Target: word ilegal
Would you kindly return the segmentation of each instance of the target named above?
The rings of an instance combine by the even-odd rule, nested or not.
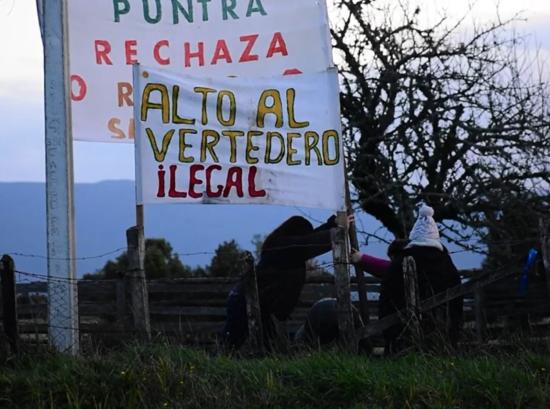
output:
[[[178,165],[169,165],[169,174],[168,179],[169,183],[168,190],[166,184],[166,171],[163,165],[159,165],[157,174],[158,182],[157,198],[163,198],[167,196],[171,198],[190,198],[197,199],[205,197],[210,198],[228,198],[233,192],[237,197],[241,198],[245,196],[244,188],[246,185],[248,197],[254,198],[267,196],[266,191],[262,189],[258,189],[256,180],[257,168],[253,166],[246,168],[235,166],[225,170],[221,166],[216,164],[206,167],[201,164],[195,164],[187,168],[183,168],[184,173],[188,169],[186,190],[178,190],[177,177]],[[222,177],[225,181],[224,185],[214,184],[213,180]],[[202,184],[201,190],[196,189]]]

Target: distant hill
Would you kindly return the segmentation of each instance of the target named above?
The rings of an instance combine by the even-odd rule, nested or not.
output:
[[[145,237],[164,237],[170,242],[184,263],[192,266],[208,264],[217,245],[223,241],[234,239],[244,248],[252,250],[251,239],[256,234],[267,234],[284,219],[295,214],[308,215],[314,225],[330,216],[330,212],[320,210],[275,206],[176,205],[146,206],[145,213]],[[135,223],[134,185],[133,181],[107,181],[91,184],[76,184],[75,191],[77,258],[78,277],[101,268],[106,261],[117,256],[120,251],[101,257],[94,257],[125,247],[125,230]],[[20,253],[32,256],[14,256],[18,270],[40,273],[47,273],[46,259],[39,257],[46,255],[45,185],[41,183],[0,183],[0,253]],[[479,265],[481,259],[475,255],[461,254],[454,258],[459,267],[467,268]],[[372,231],[380,225],[368,215],[360,215],[360,222],[367,231]],[[385,253],[385,244],[369,244],[368,252],[381,256]]]

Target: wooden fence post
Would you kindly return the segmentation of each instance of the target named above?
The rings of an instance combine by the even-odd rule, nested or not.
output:
[[[335,270],[335,282],[337,301],[338,321],[338,325],[340,340],[344,348],[354,352],[358,349],[354,334],[354,323],[352,313],[349,267],[349,249],[346,238],[346,229],[339,227],[331,229],[331,236],[334,266]],[[345,223],[347,216],[345,212],[338,212],[337,219],[340,226]]]
[[[129,270],[126,275],[129,285],[134,328],[147,339],[150,339],[151,335],[149,311],[148,294],[144,268],[145,248],[144,232],[142,226],[135,226],[130,228],[126,231],[127,241],[127,250],[129,266]]]
[[[3,314],[3,324],[4,330],[12,351],[14,354],[18,352],[18,335],[17,320],[16,297],[15,266],[14,261],[9,255],[4,255],[0,261],[0,271],[2,292]]]
[[[541,252],[544,266],[548,295],[550,298],[550,220],[541,218],[539,220],[539,226],[541,246]]]
[[[415,261],[413,257],[409,256],[404,258],[402,263],[405,298],[405,302],[407,318],[407,324],[411,331],[414,342],[417,346],[422,337],[420,325],[420,297],[416,267]]]
[[[484,288],[480,287],[475,289],[474,294],[474,306],[475,318],[476,336],[477,340],[481,345],[485,340],[486,334],[486,330],[485,303],[485,292]]]
[[[505,271],[499,271],[480,275],[467,282],[459,284],[453,287],[441,292],[421,301],[419,310],[421,313],[430,311],[435,308],[467,294],[473,293],[479,288],[483,288],[493,283],[514,275],[516,272],[513,268]],[[406,316],[406,310],[404,309],[369,324],[357,332],[357,339],[367,338],[382,333],[382,331],[392,326],[403,322],[404,316]]]
[[[370,321],[370,314],[368,304],[368,296],[366,282],[363,270],[357,263],[354,268],[356,278],[359,303],[359,309],[362,320],[365,325]],[[351,247],[359,251],[359,245],[356,228],[356,223],[354,222],[349,227],[349,238]],[[348,176],[346,171],[345,176],[345,189],[347,213],[349,215],[353,215],[353,209],[351,201]]]
[[[245,288],[247,313],[249,337],[252,350],[259,353],[263,353],[264,349],[263,336],[263,331],[257,283],[257,279],[254,262],[254,259],[251,253],[247,251],[244,256],[245,276],[245,283],[244,281]]]

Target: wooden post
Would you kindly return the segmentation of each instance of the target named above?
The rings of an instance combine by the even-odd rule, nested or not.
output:
[[[484,342],[486,335],[486,328],[485,305],[485,293],[484,288],[480,287],[475,289],[474,294],[474,306],[475,316],[476,336],[477,340],[480,344]]]
[[[546,284],[548,293],[548,297],[550,297],[550,220],[541,218],[539,220],[539,226],[541,246],[541,251],[544,267],[546,280]]]
[[[439,306],[447,303],[459,297],[475,292],[477,288],[481,288],[516,274],[515,269],[510,269],[503,271],[499,271],[483,275],[464,283],[459,284],[453,287],[439,293],[427,299],[422,300],[419,310],[421,312],[427,312]],[[402,322],[406,314],[406,310],[402,310],[371,323],[358,331],[357,336],[358,339],[365,338],[379,334],[384,330],[392,326]]]
[[[245,288],[247,311],[248,327],[251,349],[255,352],[263,353],[264,349],[263,336],[263,331],[257,283],[257,278],[254,263],[254,259],[251,253],[247,251],[244,256],[245,276],[245,283],[244,281]]]
[[[129,285],[134,328],[147,339],[150,339],[151,335],[149,312],[148,294],[144,268],[145,248],[144,232],[142,226],[135,226],[130,228],[126,231],[128,252],[129,271],[127,273],[126,278]]]
[[[136,226],[139,228],[144,229],[144,206],[142,205],[136,205]]]
[[[409,256],[404,258],[402,263],[404,286],[406,312],[407,316],[408,326],[410,328],[415,346],[421,340],[420,315],[420,297],[416,267],[415,261],[413,257]]]
[[[3,314],[3,324],[4,330],[12,351],[14,354],[18,352],[18,338],[17,320],[16,297],[15,268],[13,259],[9,255],[4,255],[0,261],[0,271],[2,292]]]
[[[368,324],[370,317],[368,305],[368,295],[365,280],[364,272],[358,265],[354,265],[354,269],[357,282],[357,286],[359,299],[359,307],[360,315],[364,324]],[[351,247],[359,251],[359,245],[355,223],[352,223],[349,227],[349,236]],[[353,213],[351,202],[348,177],[346,172],[345,182],[347,215],[352,215]]]
[[[337,301],[338,319],[338,324],[340,340],[344,348],[356,352],[357,344],[354,339],[354,330],[351,301],[350,287],[349,262],[348,258],[349,254],[349,249],[346,238],[346,229],[338,227],[331,230],[331,239],[332,243],[333,259],[335,267],[335,281]],[[344,224],[347,217],[346,212],[338,212],[337,217],[339,227]]]
[[[367,292],[367,286],[365,282],[365,275],[360,267],[354,264],[355,275],[357,282],[357,291],[359,295],[359,312],[364,324],[368,324],[370,320],[369,305],[369,298]],[[349,180],[347,170],[344,174],[344,179],[346,190],[346,207],[349,215],[353,215],[353,207],[351,204],[351,195],[349,189]],[[359,250],[359,240],[357,240],[357,230],[354,222],[349,227],[349,239],[352,248]]]

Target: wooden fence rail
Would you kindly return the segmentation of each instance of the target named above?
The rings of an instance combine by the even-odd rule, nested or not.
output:
[[[216,342],[216,335],[221,331],[225,317],[225,304],[228,293],[236,282],[236,278],[190,278],[172,280],[166,279],[147,281],[150,324],[152,334],[168,336],[186,343],[212,344]],[[480,327],[479,318],[487,319],[486,331],[501,330],[500,325],[495,320],[504,314],[530,314],[534,316],[550,316],[550,301],[545,281],[530,281],[528,291],[528,297],[517,296],[517,282],[514,277],[514,272],[508,272],[509,278],[496,284],[491,284],[502,279],[502,274],[490,274],[479,277],[480,271],[462,271],[464,279],[479,278],[466,282],[460,287],[421,303],[420,310],[446,302],[450,296],[465,295],[464,310],[466,327],[474,329]],[[80,330],[83,337],[98,341],[107,338],[123,339],[125,335],[132,338],[138,333],[127,323],[133,321],[128,307],[128,296],[123,279],[108,280],[78,280]],[[22,340],[47,341],[47,282],[16,283],[17,303],[16,314],[18,335]],[[298,304],[288,324],[288,331],[293,334],[303,322],[311,305],[319,299],[336,296],[334,278],[310,278],[305,284]],[[377,317],[379,282],[371,277],[365,277],[365,283],[369,292],[369,310],[372,324],[360,335],[371,335],[385,325],[383,321],[373,321]],[[474,295],[478,289],[484,287],[485,306],[479,306]],[[358,301],[356,281],[352,279],[350,285],[354,303]],[[374,338],[375,345],[381,340]]]

